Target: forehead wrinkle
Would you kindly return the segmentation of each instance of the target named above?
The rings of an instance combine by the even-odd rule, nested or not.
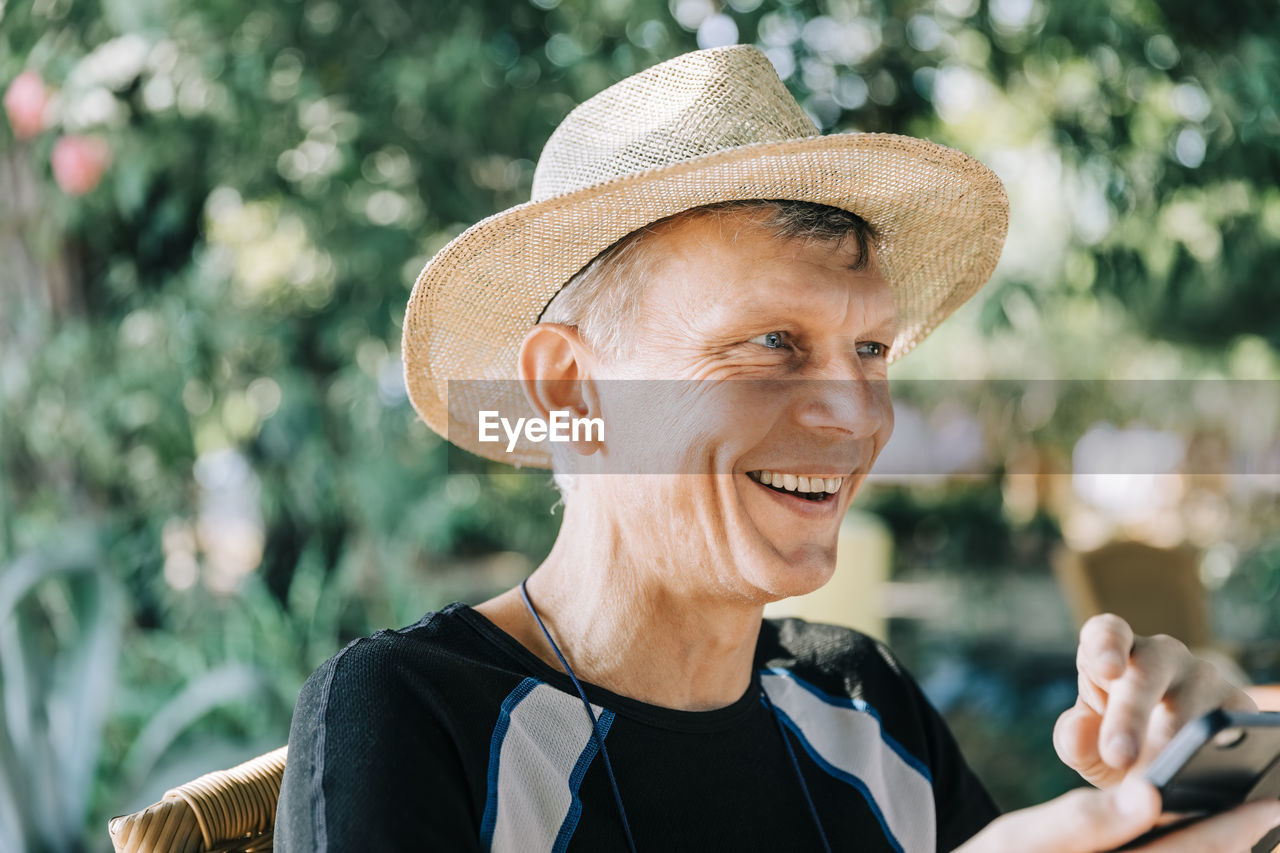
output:
[[[837,282],[829,276],[822,276],[817,280],[821,286],[806,294],[806,301],[813,305],[811,313],[815,316],[839,316],[838,328],[849,328],[852,320],[857,319],[859,333],[886,331],[896,336],[898,321],[896,305],[891,288],[879,271],[872,246],[868,244],[866,255],[859,253],[857,242],[844,237],[831,251],[836,252],[851,251],[855,256],[854,260],[842,265],[842,269],[855,274]],[[811,259],[810,264],[817,266],[825,272],[830,269],[818,261]],[[825,304],[829,297],[831,305],[830,311],[824,311],[819,303]],[[793,262],[806,263],[801,258],[793,258]],[[881,289],[888,298],[882,298]]]
[[[702,280],[679,282],[676,288],[663,288],[665,306],[649,304],[644,307],[653,319],[663,325],[698,330],[744,322],[744,309],[757,302],[750,315],[763,320],[800,309],[805,313],[827,317],[838,312],[847,323],[855,304],[872,301],[857,297],[880,280],[870,244],[866,256],[859,255],[857,242],[846,238],[833,242],[800,237],[780,238],[758,224],[759,214],[746,215],[736,212],[713,212],[677,222],[659,223],[649,238],[662,244],[647,272],[654,277],[681,265],[700,271]],[[821,298],[813,282],[830,283],[834,268],[856,274],[839,282],[842,293],[833,294],[829,311],[808,307]],[[773,282],[762,282],[762,274],[778,261],[790,269],[807,266],[817,269],[807,282],[785,274]],[[880,327],[896,326],[895,314],[867,323],[865,331],[878,331]],[[786,303],[761,304],[751,296],[767,299],[778,294],[785,289]],[[828,262],[834,254],[853,254],[853,259],[834,267]],[[863,304],[863,319],[868,318],[870,305]],[[814,257],[815,250],[823,252],[824,258]],[[836,288],[824,285],[821,290],[830,291]]]
[[[874,282],[853,282],[840,293],[834,291],[818,296],[811,291],[800,299],[770,300],[768,290],[758,300],[755,293],[740,299],[712,301],[701,310],[689,313],[681,325],[713,340],[720,337],[734,338],[747,332],[756,333],[778,327],[798,325],[801,331],[819,329],[834,329],[839,334],[860,338],[865,335],[887,338],[886,344],[896,335],[896,315],[890,301],[886,310],[882,299],[861,297]]]
[[[764,275],[747,275],[745,282],[755,286],[737,289],[738,298],[710,312],[720,317],[727,313],[734,319],[744,323],[774,321],[782,314],[798,315],[822,320],[838,316],[840,327],[848,327],[856,312],[860,331],[878,331],[884,327],[896,332],[897,314],[890,291],[884,299],[878,291],[888,285],[874,272],[863,270],[852,276],[835,278],[831,268],[815,261],[810,261],[792,256],[789,260],[790,269],[805,265],[817,266],[816,275],[795,277],[785,275],[773,280],[765,280]]]
[[[891,331],[896,335],[897,317],[893,305],[891,294],[888,304],[892,313],[885,315],[879,305],[884,301],[876,297],[879,295],[871,292],[874,285],[881,283],[863,280],[861,287],[853,286],[847,288],[844,295],[845,301],[840,328],[849,328],[851,319],[857,318],[859,324],[855,327],[864,332]]]

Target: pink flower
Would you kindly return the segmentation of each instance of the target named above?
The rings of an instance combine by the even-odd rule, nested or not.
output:
[[[99,183],[111,160],[111,153],[107,143],[102,137],[69,135],[58,138],[52,149],[51,162],[54,178],[61,189],[69,195],[83,195],[92,191]]]
[[[39,73],[33,70],[27,70],[14,79],[5,94],[3,103],[15,135],[19,139],[31,138],[44,130],[44,115],[50,96]]]

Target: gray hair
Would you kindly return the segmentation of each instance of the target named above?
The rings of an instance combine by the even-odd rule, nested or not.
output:
[[[651,237],[683,222],[702,217],[722,218],[727,214],[746,212],[760,214],[754,225],[778,239],[813,241],[832,244],[833,251],[851,237],[857,246],[857,257],[851,269],[865,269],[870,262],[869,247],[878,235],[872,225],[856,214],[840,208],[805,201],[749,199],[716,203],[686,210],[633,231],[604,250],[572,277],[545,307],[538,321],[576,327],[581,338],[598,353],[615,357],[626,356],[631,342],[627,332],[637,324],[646,281],[657,259]],[[552,474],[563,498],[572,487],[572,477],[563,473]]]

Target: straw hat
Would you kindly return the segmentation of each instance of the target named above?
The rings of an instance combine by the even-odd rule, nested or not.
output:
[[[764,53],[747,45],[685,53],[621,81],[575,108],[550,136],[533,175],[532,200],[485,219],[458,236],[427,263],[412,290],[404,322],[402,348],[409,399],[428,426],[454,443],[480,456],[521,465],[550,467],[546,445],[522,444],[508,455],[505,443],[479,443],[477,411],[528,414],[515,369],[520,343],[546,306],[567,281],[604,249],[638,228],[690,208],[728,200],[777,199],[809,201],[852,211],[876,227],[879,268],[895,294],[901,328],[890,352],[900,358],[983,285],[995,268],[1007,232],[1008,202],[1001,182],[986,166],[959,152],[922,140],[889,134],[849,133],[823,136],[787,91]]]

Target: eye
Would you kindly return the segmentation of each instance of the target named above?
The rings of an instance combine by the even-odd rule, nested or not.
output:
[[[885,358],[889,350],[889,346],[881,343],[872,341],[859,344],[857,348],[859,354],[875,358]]]
[[[785,349],[790,348],[789,341],[789,337],[786,332],[774,330],[753,338],[748,342],[758,344],[767,348],[774,349]]]

